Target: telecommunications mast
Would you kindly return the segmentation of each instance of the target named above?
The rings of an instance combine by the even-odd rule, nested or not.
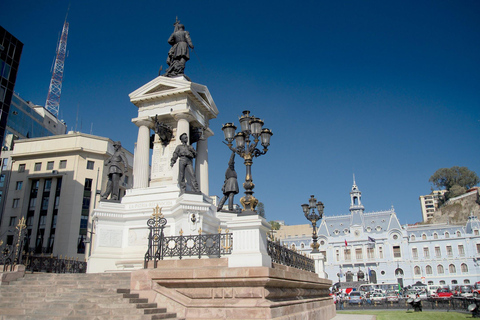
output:
[[[56,58],[53,70],[52,76],[46,101],[45,108],[50,112],[56,117],[58,118],[60,100],[62,84],[64,68],[64,64],[66,55],[67,37],[68,37],[69,23],[67,22],[68,10],[66,16],[56,54]]]

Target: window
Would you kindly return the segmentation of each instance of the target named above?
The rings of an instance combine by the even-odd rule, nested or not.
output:
[[[363,260],[363,252],[362,248],[356,248],[355,251],[356,256],[356,260],[359,261]]]
[[[336,260],[337,262],[340,261],[340,252],[337,248],[336,253]]]
[[[438,258],[442,257],[441,256],[441,252],[440,247],[435,247],[435,256]]]
[[[401,253],[400,246],[393,246],[393,254],[394,258],[401,258]]]
[[[350,261],[351,259],[351,254],[350,249],[345,249],[344,252],[344,258],[346,261]]]
[[[477,254],[480,254],[480,244],[476,244]]]
[[[41,163],[39,162],[40,163],[35,163],[34,167],[34,171],[40,171],[41,169]]]
[[[429,258],[429,249],[428,247],[424,247],[423,250],[424,258]]]
[[[371,260],[375,259],[375,252],[373,247],[371,248],[367,248],[367,257],[370,261]]]
[[[426,272],[426,274],[432,274],[433,272],[432,267],[429,265],[428,264],[425,268]]]
[[[468,272],[468,268],[467,264],[463,263],[461,265],[461,271],[462,273],[466,273]]]
[[[125,185],[127,185],[129,180],[129,178],[126,174],[124,177],[124,181]],[[305,236],[304,234],[303,236]]]
[[[450,264],[449,267],[449,273],[454,274],[456,273],[456,268],[454,264]]]
[[[458,245],[458,250],[459,256],[463,256],[465,255],[464,246],[462,245]]]
[[[459,231],[456,232],[457,237],[461,237],[461,232]]]
[[[452,246],[446,246],[447,256],[449,257],[453,256],[453,253]]]
[[[445,232],[445,238],[449,238],[450,237],[449,232]]]
[[[421,273],[420,267],[419,266],[415,266],[414,269],[414,274],[416,275],[420,275]]]
[[[412,248],[412,255],[413,259],[418,259],[418,252],[417,248]]]
[[[379,258],[382,259],[384,258],[383,252],[383,248],[381,247],[379,247]]]
[[[470,280],[469,279],[465,279],[464,282],[464,284],[470,284]]]
[[[20,172],[25,172],[25,169],[26,165],[24,164],[19,164],[18,168],[18,172],[22,173]]]
[[[475,230],[474,231],[474,235],[478,236],[479,234],[479,230],[477,229]]]
[[[87,161],[87,167],[85,167],[89,170],[93,170],[94,168],[94,161]]]
[[[443,280],[440,280],[439,283],[440,285],[444,285],[447,283]]]
[[[51,161],[47,162],[47,170],[53,170],[54,168],[54,161]]]
[[[2,171],[5,171],[7,169],[8,165],[8,158],[4,158],[3,161],[2,167]]]
[[[437,268],[437,273],[440,274],[444,274],[444,267],[442,265],[438,265]]]
[[[427,239],[427,235],[426,234],[422,234],[422,240],[426,240]]]
[[[412,234],[411,237],[411,241],[415,241],[416,239],[415,235]]]
[[[438,234],[436,233],[434,233],[433,236],[434,239],[438,239]]]
[[[0,187],[3,187],[4,185],[5,180],[5,176],[6,175],[2,174],[0,176]]]
[[[23,185],[23,181],[17,181],[16,184],[16,189],[14,190],[21,190]]]
[[[59,169],[65,169],[67,164],[67,160],[60,160],[59,165]]]
[[[9,226],[15,226],[16,221],[16,217],[10,217]]]
[[[20,199],[18,198],[17,198],[13,199],[12,209],[13,208],[18,208]]]

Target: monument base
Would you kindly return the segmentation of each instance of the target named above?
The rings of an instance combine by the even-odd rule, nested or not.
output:
[[[148,298],[149,302],[155,302],[171,312],[176,312],[178,316],[191,320],[216,319],[262,319],[303,320],[318,319],[327,320],[333,318],[336,314],[335,307],[332,299],[329,295],[329,288],[332,284],[331,280],[320,279],[317,274],[273,263],[271,267],[254,267],[228,268],[228,258],[217,259],[167,260],[159,261],[156,269],[137,270],[132,273],[131,288],[131,293],[139,293],[141,298]]]

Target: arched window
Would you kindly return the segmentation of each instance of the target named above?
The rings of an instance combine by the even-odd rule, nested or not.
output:
[[[416,238],[415,235],[412,234],[411,237],[411,241],[415,241]]]
[[[436,233],[434,233],[433,236],[434,239],[438,239],[438,234]]]
[[[443,265],[438,265],[437,268],[437,273],[440,274],[444,274],[444,269]]]
[[[422,240],[426,240],[427,239],[427,235],[425,234],[426,233],[422,234]]]
[[[459,231],[456,232],[457,237],[461,237],[461,232]]]
[[[469,279],[465,279],[464,282],[464,284],[470,284],[470,280]]]
[[[439,283],[440,285],[444,285],[447,283],[443,280],[440,280]]]
[[[457,280],[453,280],[452,279],[451,284],[454,285],[458,284]]]
[[[294,250],[295,250],[295,244],[291,244],[291,249]]]
[[[468,268],[467,264],[463,263],[461,265],[461,271],[462,273],[466,273],[468,272]]]
[[[426,270],[426,274],[432,274],[433,272],[432,267],[429,265],[427,265],[425,269]]]
[[[449,232],[445,232],[445,238],[449,238],[450,234],[449,236]]]
[[[454,264],[450,264],[449,267],[449,273],[454,274],[456,273],[456,268]]]
[[[301,249],[304,249],[305,246],[304,243],[301,243]]]
[[[415,266],[414,269],[414,274],[416,275],[420,275],[421,273],[420,267],[419,266]]]

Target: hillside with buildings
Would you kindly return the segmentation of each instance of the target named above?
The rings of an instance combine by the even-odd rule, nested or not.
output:
[[[430,224],[445,223],[459,225],[464,225],[467,221],[469,216],[480,216],[479,194],[480,188],[473,188],[466,193],[460,196],[450,199],[443,205],[436,209],[430,219],[426,222]]]

